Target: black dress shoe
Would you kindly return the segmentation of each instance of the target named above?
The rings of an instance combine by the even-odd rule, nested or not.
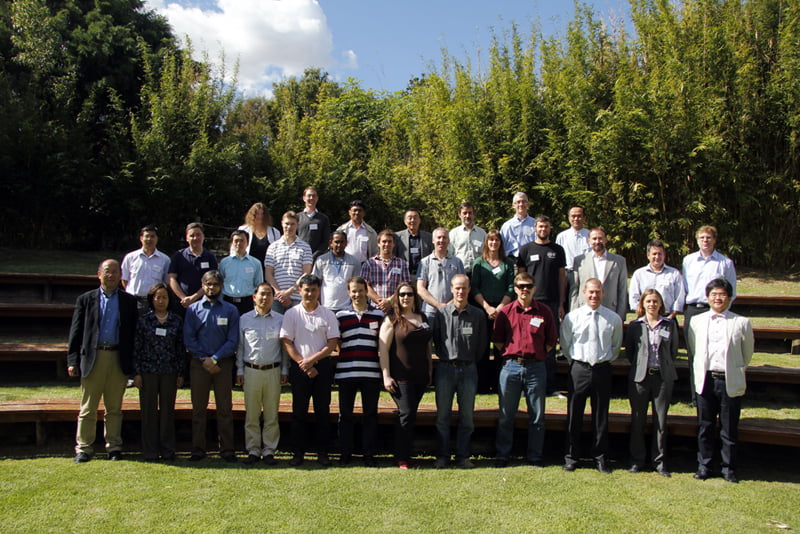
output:
[[[108,453],[108,460],[113,461],[117,461],[122,460],[122,455],[121,451],[116,450],[118,451],[112,451]]]
[[[256,463],[260,461],[260,457],[257,455],[252,454],[248,454],[247,458],[243,459],[243,464],[247,465],[251,465]]]
[[[364,460],[364,466],[367,467],[377,467],[377,463],[374,457],[370,456],[365,456],[363,462]]]
[[[739,481],[734,471],[730,470],[729,470],[722,474],[725,481],[732,483],[738,483]]]
[[[278,462],[272,454],[270,454],[263,457],[263,462],[267,465],[276,465]]]
[[[226,454],[228,455],[223,455],[222,458],[225,462],[230,463],[236,463],[237,461],[237,457],[233,454]]]
[[[348,454],[342,454],[339,459],[338,463],[340,464],[338,465],[346,466],[352,463],[352,456]]]
[[[609,474],[613,471],[606,465],[605,460],[597,460],[596,463],[596,467],[599,472],[605,474]]]
[[[497,468],[504,468],[508,466],[509,465],[509,461],[504,459],[497,459],[493,465]]]
[[[331,465],[331,461],[327,453],[323,453],[318,455],[318,462],[321,466],[325,467],[329,467]]]
[[[295,467],[299,466],[303,463],[304,459],[303,455],[297,454],[296,453],[288,463],[290,466]]]
[[[703,467],[702,467],[698,469],[698,470],[693,476],[694,479],[701,480],[705,480],[711,477],[711,472],[707,469]]]
[[[664,477],[669,478],[671,477],[671,474],[663,464],[662,465],[658,465],[656,468],[656,472],[660,475]]]
[[[73,462],[76,463],[85,463],[90,461],[92,457],[88,454],[84,452],[78,452],[74,458]]]
[[[168,462],[174,462],[176,458],[175,454],[173,453],[165,455],[162,458],[163,461]]]
[[[544,462],[540,460],[529,460],[528,463],[531,466],[535,468],[544,468],[545,466]]]
[[[572,472],[576,471],[576,464],[574,463],[566,463],[562,468],[563,471]]]
[[[628,471],[631,473],[637,473],[641,472],[641,467],[637,464],[632,464]]]
[[[189,461],[193,462],[197,462],[202,460],[206,458],[206,453],[196,452],[192,453],[189,459]]]

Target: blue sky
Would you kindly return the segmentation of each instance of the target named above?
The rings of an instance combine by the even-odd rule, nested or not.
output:
[[[147,6],[166,16],[179,37],[189,36],[199,59],[205,53],[217,64],[223,50],[228,63],[239,62],[239,87],[249,96],[269,94],[273,83],[291,75],[300,75],[306,67],[320,67],[340,82],[354,77],[364,88],[392,92],[404,89],[410,79],[427,71],[429,66],[440,62],[442,47],[461,61],[468,59],[476,66],[487,55],[493,31],[500,33],[509,30],[513,21],[528,36],[532,23],[538,23],[545,36],[563,37],[573,13],[572,1],[525,0],[295,0],[147,0]],[[627,12],[626,0],[593,0],[596,13],[609,23]]]

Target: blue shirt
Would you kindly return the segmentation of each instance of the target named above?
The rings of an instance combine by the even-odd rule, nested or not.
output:
[[[224,283],[222,293],[229,297],[249,297],[253,295],[257,286],[264,282],[263,268],[258,259],[247,254],[240,258],[236,255],[226,257],[221,260],[219,269],[224,279]]]
[[[100,295],[99,301],[100,307],[100,326],[99,331],[98,344],[103,345],[117,345],[119,340],[119,298],[117,289],[108,296],[102,289],[99,289]]]
[[[516,257],[520,248],[524,245],[534,240],[535,236],[535,219],[530,216],[525,216],[527,218],[520,220],[516,215],[504,223],[501,228],[501,235],[503,239],[506,255]]]
[[[238,344],[239,328],[239,313],[233,305],[220,299],[212,304],[205,295],[201,300],[190,305],[186,312],[184,323],[184,343],[192,358],[212,357],[218,360],[234,356]]]
[[[186,247],[173,255],[170,262],[169,269],[169,274],[176,274],[177,280],[183,292],[187,295],[193,295],[200,289],[202,276],[208,271],[217,269],[218,266],[216,258],[211,252],[204,248],[199,256],[192,254],[190,248]]]

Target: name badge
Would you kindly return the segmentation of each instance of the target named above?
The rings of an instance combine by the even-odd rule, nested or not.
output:
[[[309,323],[305,323],[304,328],[310,332],[314,332],[316,329],[317,328],[315,324],[310,322]]]
[[[316,223],[311,223],[309,226],[310,230],[315,231],[318,229],[318,224]]]
[[[218,317],[217,320],[217,325],[220,326],[227,326],[228,324],[228,318],[226,317]]]
[[[361,235],[363,236],[358,236],[358,241],[363,241],[361,242],[368,241],[369,237],[367,236],[365,236]]]
[[[266,340],[272,340],[277,338],[278,337],[277,332],[273,331],[267,331],[264,336]]]
[[[156,328],[155,331],[155,335],[158,336],[163,337],[167,335],[167,330],[164,328]]]
[[[200,268],[203,269],[209,269],[210,267],[210,266],[209,262],[201,262],[200,264]]]
[[[390,269],[390,274],[395,275],[400,275],[401,273],[401,269],[397,267]]]
[[[379,327],[379,323],[377,322],[373,322],[369,323],[369,328],[372,330],[377,330]]]
[[[543,322],[543,318],[539,317],[535,317],[530,320],[530,325],[536,328],[540,327]]]
[[[473,331],[473,327],[471,326],[463,326],[461,330],[463,335],[472,335]]]
[[[161,272],[162,269],[161,266],[157,265],[154,265],[150,267],[153,272]]]
[[[660,337],[664,339],[665,340],[669,340],[670,336],[670,331],[661,329],[659,332]]]
[[[419,252],[419,247],[410,247],[410,253],[413,254],[418,254]]]
[[[534,262],[539,261],[540,258],[538,254],[533,254],[535,255],[530,255],[529,260],[529,261]]]
[[[294,251],[293,250],[293,255],[294,259],[298,259],[298,260],[302,258],[303,252],[303,251],[299,249]]]
[[[481,249],[483,246],[483,241],[479,240],[473,240],[473,246],[475,247],[476,251]]]
[[[422,322],[421,327],[424,329],[430,329],[430,327],[427,322]]]
[[[525,236],[529,236],[533,233],[533,229],[531,227],[525,226],[527,227],[523,227],[523,233]]]
[[[500,274],[502,270],[500,266],[498,266],[493,269],[492,268],[492,273],[496,275]]]
[[[251,267],[247,267],[246,266],[245,271],[248,274],[250,274],[254,273],[254,269]]]
[[[344,284],[344,280],[343,277],[339,276],[338,276],[336,278],[335,276],[334,283],[336,285],[342,285]]]

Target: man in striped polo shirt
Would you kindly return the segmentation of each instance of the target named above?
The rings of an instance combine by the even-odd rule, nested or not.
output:
[[[300,277],[311,272],[313,261],[312,251],[309,245],[297,237],[298,219],[294,211],[287,211],[282,218],[283,236],[268,247],[264,263],[265,267],[264,277],[266,282],[272,286],[275,292],[275,299],[272,306],[273,311],[283,314],[291,307],[300,302],[300,295],[298,291],[297,282]]]
[[[379,328],[384,316],[381,310],[369,305],[367,297],[367,283],[361,276],[348,279],[348,291],[351,301],[351,306],[337,313],[341,338],[339,355],[336,361],[335,379],[339,387],[339,407],[340,411],[339,428],[341,452],[340,464],[347,465],[352,461],[354,427],[353,422],[353,412],[356,393],[360,390],[363,412],[362,445],[365,467],[376,467],[374,456],[376,450],[378,401],[382,387],[382,378],[378,352],[378,336]]]

